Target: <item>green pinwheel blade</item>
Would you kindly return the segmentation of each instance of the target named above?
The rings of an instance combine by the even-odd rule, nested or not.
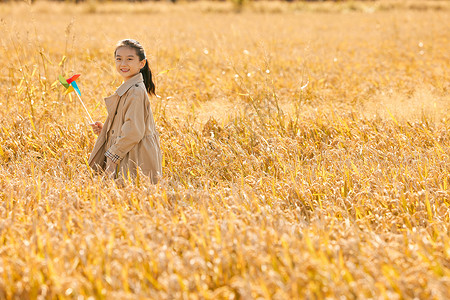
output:
[[[66,89],[69,88],[69,85],[65,79],[62,75],[59,75],[59,80],[60,82]]]

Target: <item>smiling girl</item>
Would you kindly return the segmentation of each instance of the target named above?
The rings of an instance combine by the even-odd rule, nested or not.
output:
[[[95,171],[105,171],[108,176],[113,179],[130,177],[134,178],[139,170],[146,175],[150,177],[152,182],[156,183],[162,174],[160,143],[149,101],[149,96],[155,95],[155,86],[152,80],[152,74],[143,48],[136,40],[124,39],[117,44],[114,54],[117,72],[123,77],[124,81],[113,95],[104,99],[108,114],[105,125],[98,121],[91,125],[95,133],[99,134],[88,162]]]

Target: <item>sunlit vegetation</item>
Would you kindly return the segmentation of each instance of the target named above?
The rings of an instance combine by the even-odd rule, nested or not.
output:
[[[450,60],[449,9],[420,9],[399,5],[391,9],[377,9],[377,3],[352,4],[365,9],[332,9],[329,3],[294,10],[292,4],[269,4],[259,12],[252,7],[237,14],[210,3],[170,5],[166,3],[136,5],[105,3],[76,5],[39,2],[35,5],[3,4],[0,9],[0,299],[68,298],[129,299],[320,299],[329,298],[444,299],[450,294],[450,119]],[[97,136],[89,128],[82,106],[57,81],[58,76],[82,73],[78,81],[85,102],[94,119],[104,121],[107,114],[102,98],[113,93],[121,81],[115,73],[112,54],[116,41],[128,37],[136,38],[144,45],[156,79],[158,97],[152,98],[152,107],[161,137],[164,177],[158,185],[151,185],[144,176],[122,186],[91,172],[85,163]]]

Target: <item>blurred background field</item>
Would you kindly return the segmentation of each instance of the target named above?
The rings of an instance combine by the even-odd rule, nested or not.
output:
[[[70,298],[127,299],[321,299],[325,298],[444,299],[450,294],[450,119],[450,33],[448,1],[289,2],[182,2],[174,4],[165,2],[124,3],[104,2],[63,3],[38,1],[34,3],[0,3],[0,299]],[[121,188],[91,173],[85,162],[97,137],[90,130],[81,105],[56,82],[58,75],[82,74],[78,81],[83,97],[94,119],[104,121],[107,115],[102,98],[112,94],[121,82],[114,69],[113,52],[117,40],[134,37],[144,45],[156,80],[158,97],[152,98],[152,107],[161,137],[164,161],[162,181],[154,187],[145,178]]]

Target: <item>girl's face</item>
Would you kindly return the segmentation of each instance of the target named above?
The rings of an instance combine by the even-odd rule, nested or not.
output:
[[[124,78],[124,82],[131,78],[135,75],[139,73],[141,69],[145,66],[145,59],[140,61],[138,56],[136,50],[130,47],[123,46],[116,50],[115,60],[116,64],[116,69],[120,75]]]

